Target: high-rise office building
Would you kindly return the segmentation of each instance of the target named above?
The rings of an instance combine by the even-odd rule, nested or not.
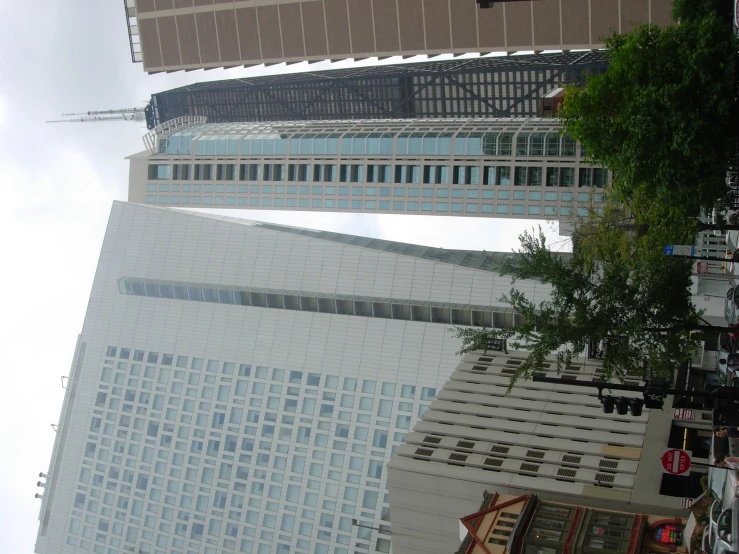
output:
[[[491,9],[480,9],[474,0],[266,0],[255,4],[229,0],[124,0],[133,61],[143,62],[144,70],[150,73],[191,69],[302,61],[426,54],[594,49],[602,47],[602,39],[614,31],[628,31],[633,23],[670,24],[671,0],[550,0],[518,1],[496,0]]]
[[[557,375],[555,357],[549,357],[542,374],[561,379],[561,384],[520,382],[509,392],[510,377],[528,353],[513,351],[479,351],[466,355],[387,465],[394,554],[432,554],[454,552],[459,544],[459,519],[477,511],[481,490],[517,496],[534,493],[543,499],[632,513],[653,513],[686,517],[688,504],[703,492],[700,480],[706,467],[692,466],[687,476],[665,474],[660,458],[668,448],[688,449],[696,463],[709,464],[709,444],[713,434],[710,410],[672,410],[672,396],[666,397],[664,410],[644,408],[639,415],[603,412],[597,391],[569,383],[599,381],[603,373],[600,359],[576,359],[571,369]],[[603,394],[641,398],[642,393],[603,390]]]
[[[572,138],[560,135],[561,124],[553,119],[475,119],[397,120],[208,124],[203,117],[186,117],[166,122],[144,136],[148,150],[130,157],[129,201],[174,206],[440,215],[507,218],[562,219],[587,213],[589,205],[603,201],[602,194],[591,191],[609,184],[609,171],[586,163],[581,149]]]
[[[455,365],[458,342],[450,332],[450,322],[510,326],[515,316],[498,299],[510,286],[510,280],[497,274],[503,254],[454,251],[124,203],[114,203],[83,325],[74,355],[40,510],[37,554],[116,554],[347,553],[356,551],[387,552],[390,534],[384,465]],[[537,282],[518,283],[536,300],[545,298],[550,287]]]
[[[604,51],[473,58],[276,75],[198,83],[152,95],[147,120],[149,128],[182,116],[206,116],[209,122],[323,120],[353,119],[496,117],[534,117],[538,115],[539,100],[563,83],[584,84],[587,73],[603,73],[609,65]]]

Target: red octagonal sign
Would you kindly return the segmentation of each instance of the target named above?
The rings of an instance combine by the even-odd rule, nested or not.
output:
[[[667,473],[677,475],[682,475],[689,472],[691,465],[690,455],[686,451],[678,449],[670,449],[665,452],[661,458],[661,462],[664,469]]]

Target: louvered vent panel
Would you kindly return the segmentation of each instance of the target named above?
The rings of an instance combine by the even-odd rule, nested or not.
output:
[[[491,452],[503,454],[505,454],[509,452],[510,448],[506,446],[494,445],[493,445],[491,449]]]
[[[416,455],[425,456],[430,456],[433,454],[433,450],[431,449],[418,448],[415,452]]]
[[[576,475],[577,471],[573,469],[561,468],[559,470],[558,468],[557,476],[570,478],[574,478]]]
[[[600,468],[609,469],[617,469],[618,465],[618,461],[614,460],[610,460],[604,459],[599,461],[599,466]]]
[[[449,457],[450,460],[458,461],[463,462],[467,460],[468,456],[464,454],[456,453],[451,453]]]
[[[499,467],[503,464],[503,459],[497,458],[486,458],[483,463],[485,465],[490,466]]]
[[[540,466],[539,464],[523,463],[522,463],[520,467],[521,471],[534,472],[538,472]]]
[[[545,452],[544,451],[532,450],[528,450],[525,457],[529,458],[542,459],[544,458]]]
[[[614,474],[598,473],[596,475],[596,479],[598,482],[607,483],[613,483],[615,478]]]
[[[487,370],[489,366],[474,365],[472,369],[478,371],[485,371]]]
[[[479,360],[481,362],[492,362],[493,358],[491,357],[480,357]]]
[[[562,376],[561,374],[561,379],[567,381],[572,381],[577,380],[577,376],[576,375],[572,375],[564,374]]]
[[[517,366],[522,364],[523,360],[510,359],[508,360],[507,360],[505,365],[510,366]]]
[[[428,443],[439,444],[441,440],[441,437],[427,436],[423,439],[423,442]]]
[[[460,440],[457,444],[457,447],[468,449],[473,449],[475,446],[475,442],[465,441]]]
[[[580,366],[571,366],[567,368],[564,370],[567,372],[579,372],[581,368]]]
[[[564,455],[562,459],[563,463],[579,464],[582,458],[581,456],[573,455]]]
[[[514,375],[516,370],[511,368],[502,368],[500,372],[501,375]]]

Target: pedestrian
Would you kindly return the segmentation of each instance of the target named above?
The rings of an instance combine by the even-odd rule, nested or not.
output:
[[[727,457],[725,458],[720,458],[715,461],[715,466],[723,468],[727,468],[735,470],[739,468],[739,457]]]
[[[729,427],[723,427],[716,429],[714,433],[717,438],[726,438],[739,439],[739,427],[735,426],[731,426]]]

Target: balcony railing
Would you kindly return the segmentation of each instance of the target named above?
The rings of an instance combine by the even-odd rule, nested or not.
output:
[[[124,6],[130,46],[132,61],[135,63],[142,61],[142,55],[137,22],[135,0],[124,0]]]

